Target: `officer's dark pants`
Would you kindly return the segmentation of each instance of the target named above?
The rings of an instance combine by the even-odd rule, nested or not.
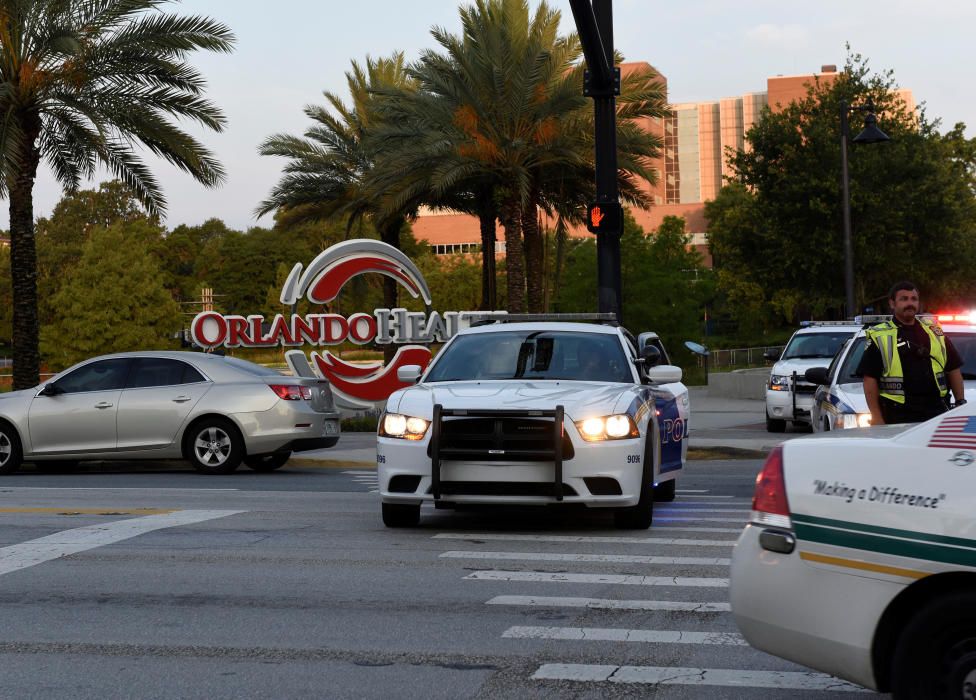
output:
[[[924,422],[947,411],[948,407],[943,399],[936,397],[932,399],[919,400],[913,399],[907,399],[905,404],[900,404],[884,398],[880,399],[882,415],[887,424]]]

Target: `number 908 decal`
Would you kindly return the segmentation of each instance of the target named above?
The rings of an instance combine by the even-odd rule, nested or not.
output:
[[[641,455],[637,454],[633,455],[627,455],[627,464],[641,464]]]

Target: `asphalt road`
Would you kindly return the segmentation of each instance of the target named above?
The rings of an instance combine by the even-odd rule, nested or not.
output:
[[[727,558],[748,511],[758,461],[690,462],[675,503],[657,505],[655,526],[649,531],[615,531],[610,516],[576,511],[498,510],[459,512],[424,509],[419,529],[390,531],[381,524],[374,471],[361,468],[286,467],[278,473],[258,474],[245,469],[224,477],[202,477],[177,464],[140,468],[89,466],[81,473],[26,473],[0,479],[0,697],[23,698],[618,698],[827,698],[851,696],[829,688],[839,683],[743,645],[727,607]]]

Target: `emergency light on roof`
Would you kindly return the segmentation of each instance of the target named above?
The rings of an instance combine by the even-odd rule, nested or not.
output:
[[[954,322],[971,324],[972,323],[976,323],[976,311],[970,310],[972,311],[958,312],[938,312],[934,314],[937,320],[941,323],[950,323]]]

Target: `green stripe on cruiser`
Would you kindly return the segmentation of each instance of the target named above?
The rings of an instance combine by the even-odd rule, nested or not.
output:
[[[976,549],[976,540],[932,534],[915,531],[903,530],[870,525],[854,522],[824,518],[798,513],[791,513],[791,517],[794,521],[812,525],[819,525],[846,529],[892,537],[908,538],[933,543]]]
[[[827,528],[822,526],[805,524],[794,521],[797,539],[870,552],[875,552],[921,560],[972,567],[976,568],[976,550],[959,548],[936,544],[907,541],[884,536]]]

